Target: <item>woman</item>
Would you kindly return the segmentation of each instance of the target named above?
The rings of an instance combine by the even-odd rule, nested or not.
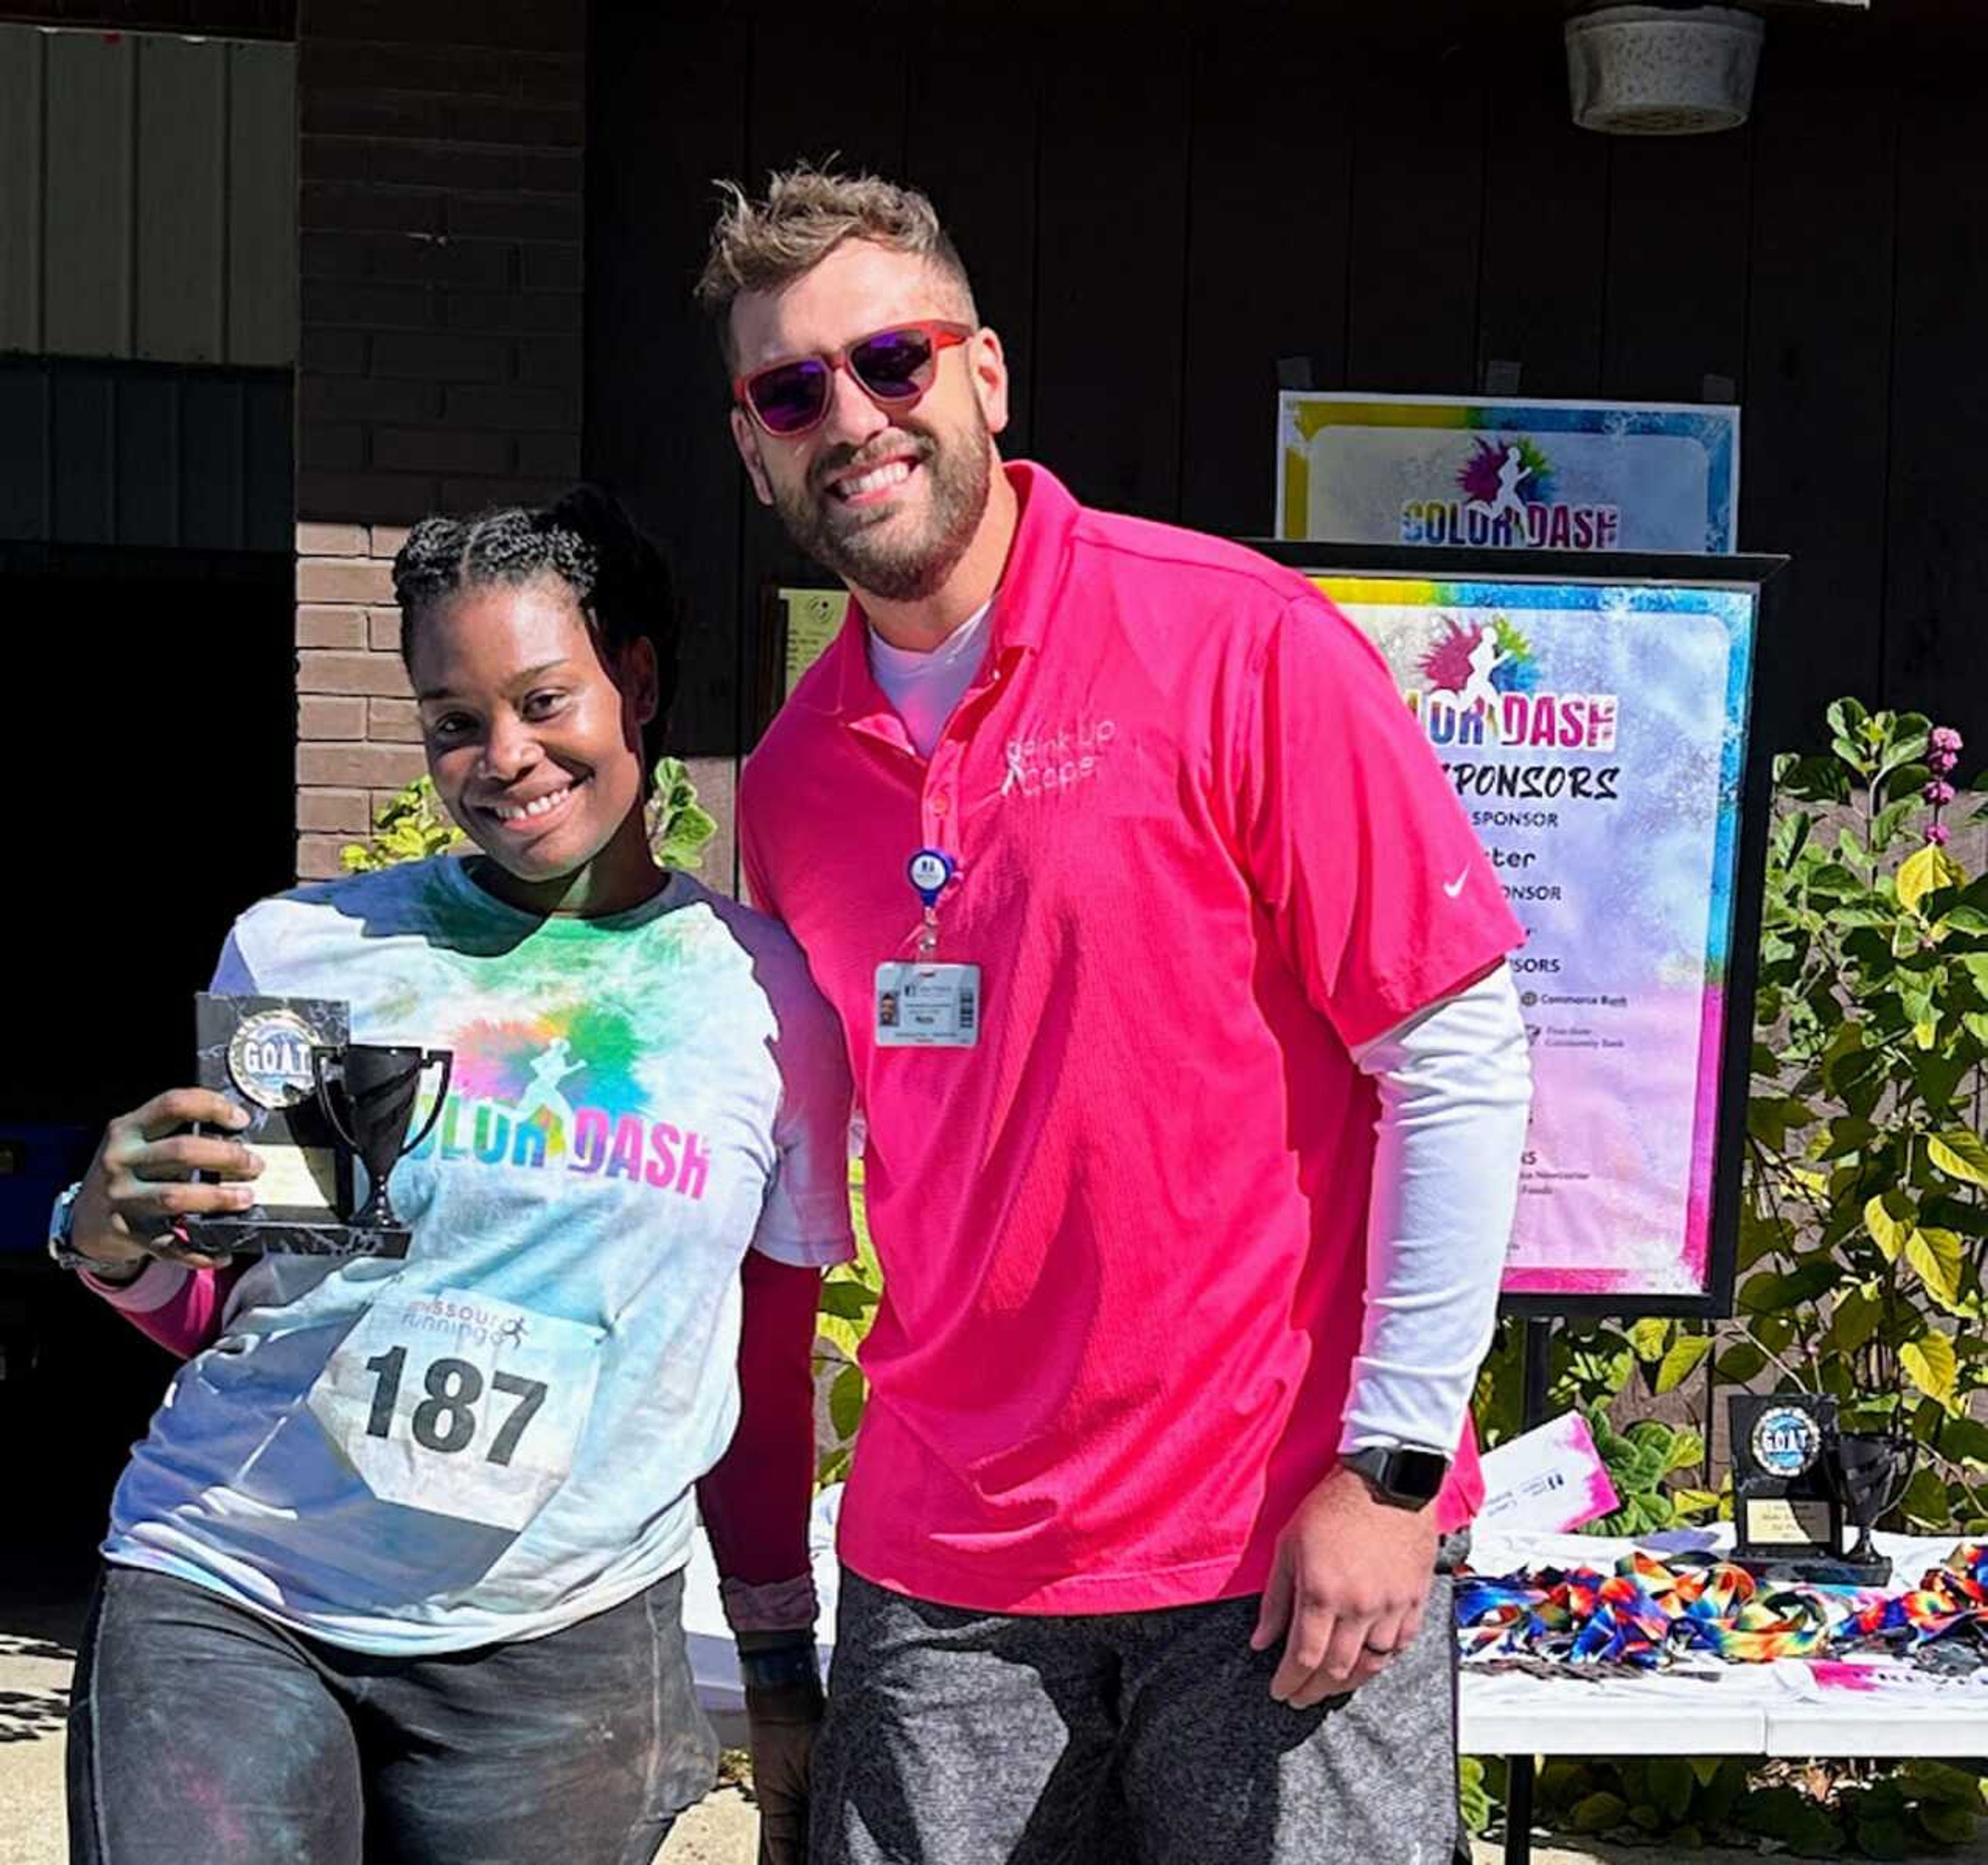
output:
[[[119,1485],[76,1684],[69,1770],[73,1857],[110,1861],[647,1862],[679,1810],[710,1786],[715,1749],[692,1696],[678,1613],[698,1481],[747,1677],[768,1853],[799,1860],[806,1755],[818,1705],[805,1535],[813,1443],[809,1358],[819,1265],[847,1257],[847,1072],[835,1024],[778,927],[653,860],[644,826],[644,728],[666,708],[674,677],[671,593],[660,559],[609,500],[582,490],[550,508],[419,525],[395,560],[403,644],[436,791],[478,851],[293,890],[244,914],[221,953],[215,991],[345,1001],[354,1039],[452,1051],[454,1076],[434,1136],[394,1171],[392,1198],[414,1240],[404,1260],[269,1255],[218,1269],[191,1255],[183,1218],[253,1207],[263,1161],[235,1138],[248,1117],[226,1096],[180,1088],[111,1123],[87,1177],[57,1205],[56,1252],[155,1339],[190,1356]]]

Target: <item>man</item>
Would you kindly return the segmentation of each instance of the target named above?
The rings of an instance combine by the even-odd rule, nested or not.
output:
[[[999,460],[1009,388],[1002,350],[927,200],[882,181],[801,171],[729,204],[701,284],[735,382],[732,430],[756,494],[853,591],[850,620],[747,765],[740,805],[746,872],[756,900],[790,926],[847,1032],[867,1128],[867,1196],[885,1291],[864,1359],[873,1390],[840,1518],[844,1581],[828,1715],[816,1763],[813,1842],[821,1865],[1134,1859],[1144,1865],[1348,1859],[1440,1865],[1454,1842],[1452,1650],[1438,1546],[1480,1495],[1466,1407],[1491,1327],[1529,1096],[1523,1032],[1503,957],[1521,935],[1460,808],[1375,653],[1307,583],[1247,552],[1192,533],[1084,509],[1043,468]]]

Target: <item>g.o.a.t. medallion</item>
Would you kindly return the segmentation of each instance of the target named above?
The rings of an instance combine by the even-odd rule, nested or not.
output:
[[[1753,1462],[1761,1471],[1784,1480],[1800,1477],[1814,1466],[1824,1448],[1822,1433],[1814,1415],[1805,1407],[1774,1403],[1760,1412],[1753,1421],[1747,1443]]]
[[[254,1011],[244,1016],[228,1042],[226,1059],[229,1085],[248,1101],[265,1110],[289,1109],[314,1097],[316,1090],[312,1055],[315,1048],[334,1046],[332,1039],[294,1009],[280,1007]],[[321,1006],[340,1010],[343,1006]]]

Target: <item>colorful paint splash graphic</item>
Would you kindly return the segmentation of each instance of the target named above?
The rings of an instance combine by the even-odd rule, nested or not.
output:
[[[478,1020],[456,1032],[451,1099],[495,1107],[519,1123],[543,1127],[553,1154],[564,1152],[576,1124],[575,1109],[582,1103],[616,1116],[642,1106],[642,1090],[634,1071],[640,1055],[637,1032],[627,1019],[611,1009],[584,1005],[522,1019]]]
[[[1457,473],[1457,484],[1467,500],[1496,508],[1503,507],[1513,493],[1524,504],[1550,504],[1554,494],[1554,478],[1550,460],[1531,437],[1501,435],[1492,439],[1476,438],[1469,458]],[[1508,457],[1516,451],[1516,459],[1508,466]]]
[[[1422,657],[1420,670],[1432,691],[1469,694],[1474,687],[1481,693],[1486,684],[1496,693],[1530,693],[1537,688],[1540,675],[1537,661],[1529,639],[1503,615],[1494,615],[1488,626],[1462,626],[1454,617],[1441,617],[1443,631]]]

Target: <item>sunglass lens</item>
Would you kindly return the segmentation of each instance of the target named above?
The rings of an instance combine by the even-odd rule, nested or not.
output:
[[[828,372],[826,365],[816,360],[803,360],[771,369],[753,378],[748,386],[748,395],[756,413],[770,431],[781,435],[803,431],[819,419],[826,402]]]
[[[850,367],[868,392],[882,400],[908,400],[921,395],[930,384],[934,355],[931,339],[922,330],[908,329],[881,332],[854,346],[849,353]]]

